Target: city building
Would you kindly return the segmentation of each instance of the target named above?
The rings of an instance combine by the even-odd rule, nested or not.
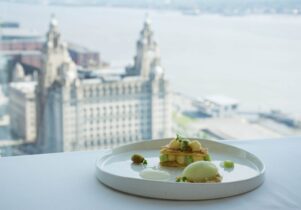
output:
[[[164,77],[164,71],[161,65],[159,49],[154,39],[150,21],[146,19],[137,44],[137,52],[134,65],[119,74],[97,71],[79,70],[69,55],[67,45],[61,39],[56,18],[52,18],[46,41],[43,48],[42,55],[43,66],[39,72],[38,85],[36,89],[38,137],[38,144],[43,152],[48,152],[82,150],[105,148],[121,144],[143,140],[170,137],[171,127],[171,92],[169,83]]]
[[[36,139],[36,111],[35,94],[35,90],[36,82],[30,81],[24,82],[20,81],[18,82],[14,82],[10,83],[9,88],[9,109],[10,123],[11,133],[18,139],[23,139],[24,143],[28,142],[34,142]],[[18,72],[22,69],[17,69]],[[16,68],[21,68],[20,66]]]
[[[98,52],[94,51],[91,50],[85,47],[83,47],[73,43],[68,43],[68,49],[70,56],[75,63],[77,65],[81,66],[85,68],[99,68],[100,64],[101,64],[100,60],[100,56]]]
[[[28,30],[21,28],[18,22],[7,22],[1,27],[0,25],[0,48],[1,54],[9,58],[9,63],[7,68],[5,77],[10,78],[12,77],[11,73],[16,63],[20,63],[23,67],[25,71],[23,72],[27,75],[32,75],[40,69],[42,68],[42,56],[41,52],[43,48],[44,44],[44,38],[36,31],[32,30]],[[101,62],[99,53],[82,46],[73,43],[68,46],[68,50],[71,57],[76,64],[83,67],[88,68],[98,68],[104,64]],[[1,77],[0,80],[1,83]]]
[[[43,48],[44,43],[43,39],[38,38],[36,39],[18,39],[0,40],[0,49],[4,55],[13,56],[17,62],[21,62],[21,63],[38,69],[42,67],[41,58],[41,51]],[[77,65],[85,67],[85,68],[90,67],[94,67],[98,68],[101,64],[100,55],[98,52],[91,50],[87,48],[74,43],[68,43],[68,50],[70,55],[72,59]]]

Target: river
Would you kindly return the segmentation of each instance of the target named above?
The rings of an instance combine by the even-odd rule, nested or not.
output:
[[[109,62],[112,66],[119,67],[132,63],[135,52],[135,44],[142,26],[146,11],[150,15],[155,36],[161,50],[162,62],[166,72],[166,77],[170,80],[174,90],[181,92],[194,97],[202,97],[208,95],[225,95],[239,100],[243,110],[260,110],[277,109],[301,116],[301,16],[271,15],[230,16],[208,15],[190,16],[184,15],[177,11],[158,11],[154,10],[148,11],[141,9],[95,7],[75,7],[1,3],[0,4],[0,19],[19,21],[22,27],[36,30],[42,33],[46,32],[51,14],[54,13],[59,21],[59,25],[63,38],[69,41],[75,42],[100,52],[102,59]]]

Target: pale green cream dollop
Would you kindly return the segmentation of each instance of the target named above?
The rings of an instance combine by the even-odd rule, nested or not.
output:
[[[154,169],[150,168],[148,168],[140,172],[140,176],[145,179],[154,180],[166,180],[170,178],[170,174],[168,172]]]
[[[187,166],[184,170],[182,174],[182,177],[186,177],[189,181],[196,182],[200,182],[205,179],[208,178],[212,178],[218,175],[218,170],[216,166],[212,163],[207,161],[197,161]]]

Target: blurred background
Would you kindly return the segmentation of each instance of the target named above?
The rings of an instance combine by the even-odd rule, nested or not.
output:
[[[263,139],[301,135],[301,0],[170,0],[161,1],[151,0],[6,0],[2,0],[0,6],[0,156],[4,156],[111,148],[119,145],[138,141],[172,137],[179,133],[188,137],[196,137],[216,140],[235,139]]]

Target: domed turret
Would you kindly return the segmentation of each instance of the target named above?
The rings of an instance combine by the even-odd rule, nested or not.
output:
[[[52,14],[50,24],[50,26],[54,27],[58,26],[58,22],[54,14]]]
[[[164,71],[162,67],[160,66],[155,66],[154,70],[153,68],[153,73],[156,75],[163,75],[164,73]]]
[[[77,79],[77,73],[76,66],[72,60],[66,60],[59,68],[59,75],[58,80],[61,84],[65,85],[66,83],[67,85],[72,83],[73,82]]]
[[[128,67],[127,70],[128,75],[138,75],[142,77],[148,79],[151,73],[151,65],[154,58],[155,53],[157,45],[156,41],[154,39],[154,34],[151,27],[151,21],[148,15],[147,14],[141,32],[140,30],[140,35],[136,45],[136,55],[134,58],[134,64],[132,67]]]
[[[23,81],[25,79],[25,75],[23,66],[19,63],[16,63],[13,74],[12,81],[16,82]]]
[[[153,79],[160,79],[164,77],[164,69],[161,64],[161,60],[160,51],[159,47],[156,45],[153,52],[153,60],[151,64],[151,75]]]
[[[161,65],[156,65],[152,67],[151,70],[151,78],[154,79],[162,79],[164,76],[164,70]]]
[[[151,25],[149,24],[151,24],[151,20],[149,14],[147,12],[145,19],[145,24]]]
[[[49,25],[49,29],[46,36],[46,40],[45,51],[47,51],[49,49],[56,48],[60,46],[61,44],[61,38],[58,26],[58,22],[54,15],[52,15],[51,18]]]

